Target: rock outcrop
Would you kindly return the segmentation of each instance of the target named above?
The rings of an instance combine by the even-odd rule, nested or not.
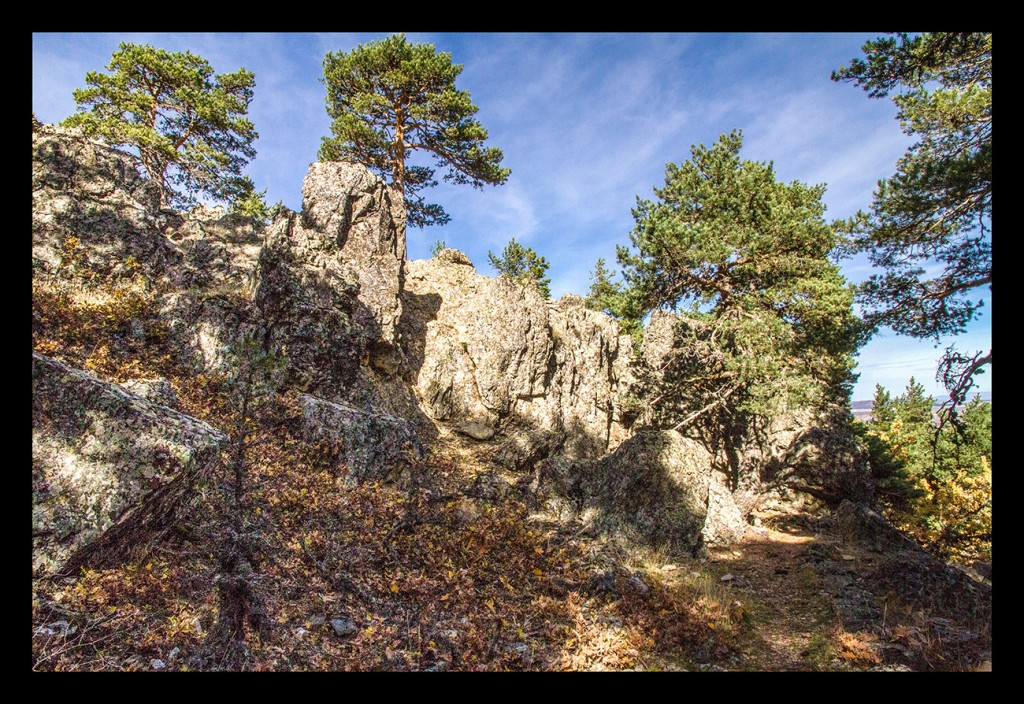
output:
[[[84,565],[106,565],[148,542],[171,526],[182,508],[188,504],[196,483],[208,477],[226,436],[208,424],[132,393],[117,384],[105,382],[48,357],[33,353],[33,440],[32,444],[33,526],[33,576],[71,573]]]
[[[783,414],[768,421],[756,421],[751,427],[732,430],[711,447],[721,467],[728,467],[733,479],[735,501],[746,514],[769,492],[782,488],[800,491],[835,506],[845,499],[866,501],[871,499],[871,479],[864,448],[860,447],[849,431],[849,411],[846,407],[828,406],[816,411],[801,409]],[[656,309],[652,315],[645,332],[640,361],[648,390],[660,384],[676,347],[682,344],[692,345],[685,352],[703,359],[720,353],[704,340],[709,333],[705,323]],[[648,407],[644,421],[656,427],[666,422]],[[680,335],[681,329],[694,335]]]
[[[630,340],[619,335],[617,324],[606,315],[586,309],[579,296],[567,296],[556,302],[545,301],[536,290],[505,277],[491,278],[478,275],[464,253],[449,249],[430,260],[410,262],[402,296],[404,310],[401,325],[405,362],[402,373],[415,390],[426,414],[434,420],[458,425],[468,422],[498,431],[508,463],[519,467],[556,452],[572,457],[599,456],[627,436],[621,422],[620,397],[629,377]]]
[[[105,276],[132,275],[137,266],[150,276],[158,276],[181,261],[181,255],[164,235],[181,224],[182,218],[174,212],[160,207],[160,192],[156,184],[140,175],[134,158],[99,141],[86,138],[80,130],[33,123],[33,150],[32,173],[33,202],[32,215],[32,245],[33,267],[37,273],[52,273],[73,267],[80,273],[90,272]]]
[[[183,255],[183,263],[175,273],[175,286],[180,289],[199,290],[206,294],[245,294],[249,292],[264,239],[264,226],[250,218],[233,213],[226,213],[223,207],[199,205],[184,214],[184,223],[169,233],[169,238]]]
[[[386,378],[397,368],[396,327],[402,309],[398,294],[404,269],[404,211],[383,182],[359,164],[337,163],[312,164],[304,184],[302,213],[282,210],[264,231],[256,232],[216,208],[196,208],[175,236],[188,264],[194,262],[202,273],[188,280],[189,290],[169,294],[163,307],[180,357],[199,371],[229,371],[241,340],[257,339],[267,353],[280,356],[286,363],[285,385],[328,398],[370,407],[381,403],[388,410],[408,411],[412,396]]]
[[[361,325],[376,327],[380,340],[390,344],[396,341],[396,327],[401,316],[400,294],[406,253],[404,200],[402,196],[363,166],[355,163],[330,162],[312,164],[303,184],[303,206],[301,217],[289,217],[288,227],[292,241],[301,246],[312,264],[318,254],[334,253],[350,265],[360,284],[358,297],[369,316],[356,318]]]
[[[567,501],[573,515],[593,522],[597,528],[633,542],[697,553],[706,545],[731,543],[741,538],[746,528],[744,516],[736,505],[722,473],[715,469],[713,455],[700,443],[671,430],[649,431],[640,432],[624,442],[613,452],[598,460],[568,460],[560,458],[543,463],[538,474],[537,488],[542,501],[553,501],[557,510],[559,502]]]
[[[281,360],[276,386],[302,393],[309,432],[344,442],[351,479],[381,478],[440,423],[493,449],[493,458],[510,469],[527,472],[546,458],[592,461],[573,466],[565,491],[582,492],[589,507],[613,509],[603,497],[624,494],[618,516],[629,516],[637,535],[653,538],[658,520],[680,520],[667,530],[672,540],[689,548],[735,536],[737,521],[770,483],[799,477],[803,488],[838,497],[855,485],[859,474],[841,474],[848,458],[816,418],[791,417],[758,438],[732,438],[742,451],[738,453],[674,435],[648,434],[599,461],[628,439],[636,408],[628,402],[635,383],[633,343],[606,314],[588,309],[579,295],[548,302],[533,288],[503,277],[480,276],[466,255],[450,248],[427,261],[406,262],[403,197],[361,165],[341,162],[312,164],[304,182],[302,213],[282,209],[267,228],[203,205],[181,216],[161,207],[155,187],[138,175],[132,158],[65,129],[33,125],[34,253],[37,271],[54,271],[67,258],[67,237],[77,236],[86,265],[107,276],[132,259],[161,286],[161,310],[176,357],[196,371],[231,374],[246,348]],[[655,311],[643,342],[647,368],[657,370],[674,344],[676,317]],[[731,467],[729,492],[722,469]]]
[[[260,255],[255,287],[254,303],[267,338],[267,347],[286,359],[289,371],[287,384],[327,398],[343,397],[362,363],[374,331],[367,328],[367,312],[358,299],[360,285],[357,273],[343,258],[334,242],[323,240],[320,233],[297,226],[298,216],[290,214],[275,221],[268,232],[266,243]]]

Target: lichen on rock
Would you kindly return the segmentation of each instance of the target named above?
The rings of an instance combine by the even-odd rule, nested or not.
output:
[[[143,546],[167,529],[192,497],[194,484],[206,478],[218,457],[225,435],[207,423],[129,392],[121,386],[101,380],[48,357],[33,352],[33,431],[32,454],[33,498],[33,576],[68,573],[83,565],[108,564]]]
[[[422,457],[423,449],[413,425],[410,421],[383,413],[369,412],[357,409],[343,403],[333,402],[303,393],[300,397],[303,411],[303,424],[308,437],[315,439],[323,438],[341,442],[347,482],[358,483],[367,480],[385,480],[396,477],[412,465],[415,459]]]

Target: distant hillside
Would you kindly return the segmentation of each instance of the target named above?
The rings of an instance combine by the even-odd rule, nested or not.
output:
[[[871,399],[854,401],[851,404],[851,409],[854,416],[859,419],[866,420],[870,418],[873,401]],[[936,412],[943,402],[948,401],[948,395],[943,395],[936,398],[933,408],[933,412]],[[991,391],[977,392],[982,401],[992,403]],[[969,398],[973,399],[974,395]]]

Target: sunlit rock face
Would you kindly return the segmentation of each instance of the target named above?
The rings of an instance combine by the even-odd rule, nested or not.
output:
[[[358,299],[368,314],[368,320],[356,319],[359,323],[376,325],[382,342],[394,343],[401,310],[400,292],[405,260],[405,210],[402,195],[360,164],[342,162],[312,163],[304,181],[302,214],[288,221],[289,237],[308,262],[317,253],[327,256],[333,253],[350,265],[359,281]]]
[[[621,422],[621,400],[629,381],[630,341],[620,335],[617,324],[609,316],[586,308],[581,297],[568,295],[555,302],[544,300],[534,288],[504,277],[490,278],[478,275],[464,253],[449,249],[428,260],[410,262],[402,294],[403,315],[400,329],[404,355],[403,376],[414,388],[426,414],[437,421],[459,425],[469,422],[498,432],[493,438],[505,463],[520,468],[554,452],[570,456],[597,456],[616,446],[627,434]]]
[[[194,495],[196,485],[208,476],[226,436],[200,420],[134,394],[117,384],[100,381],[90,374],[33,352],[32,386],[33,390],[32,486],[33,490],[33,575],[38,576],[74,572],[79,566],[110,564],[166,530]]]
[[[160,208],[160,192],[156,184],[140,175],[133,158],[96,140],[87,139],[79,130],[35,123],[33,127],[32,186],[33,190],[32,231],[33,268],[39,272],[53,273],[69,267],[108,276],[131,275],[138,268],[152,276],[159,276],[182,261],[181,254],[164,235],[182,223],[182,218],[172,211]]]

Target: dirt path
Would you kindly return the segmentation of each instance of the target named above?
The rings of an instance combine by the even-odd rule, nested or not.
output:
[[[720,576],[731,574],[738,601],[749,614],[744,620],[751,630],[751,645],[742,669],[782,671],[827,669],[834,653],[830,644],[837,623],[827,596],[822,595],[814,565],[808,561],[808,548],[818,540],[812,532],[795,520],[770,528],[751,528],[741,544],[730,549],[711,552],[713,571],[728,570]]]
[[[814,565],[809,559],[808,549],[819,540],[799,516],[768,528],[750,528],[742,542],[731,547],[710,550],[703,568],[710,576],[716,599],[727,601],[736,640],[743,644],[740,655],[724,665],[724,669],[764,671],[803,671],[836,669],[836,649],[833,642],[838,624],[827,595],[823,594]],[[666,582],[670,587],[673,580],[670,575]]]

